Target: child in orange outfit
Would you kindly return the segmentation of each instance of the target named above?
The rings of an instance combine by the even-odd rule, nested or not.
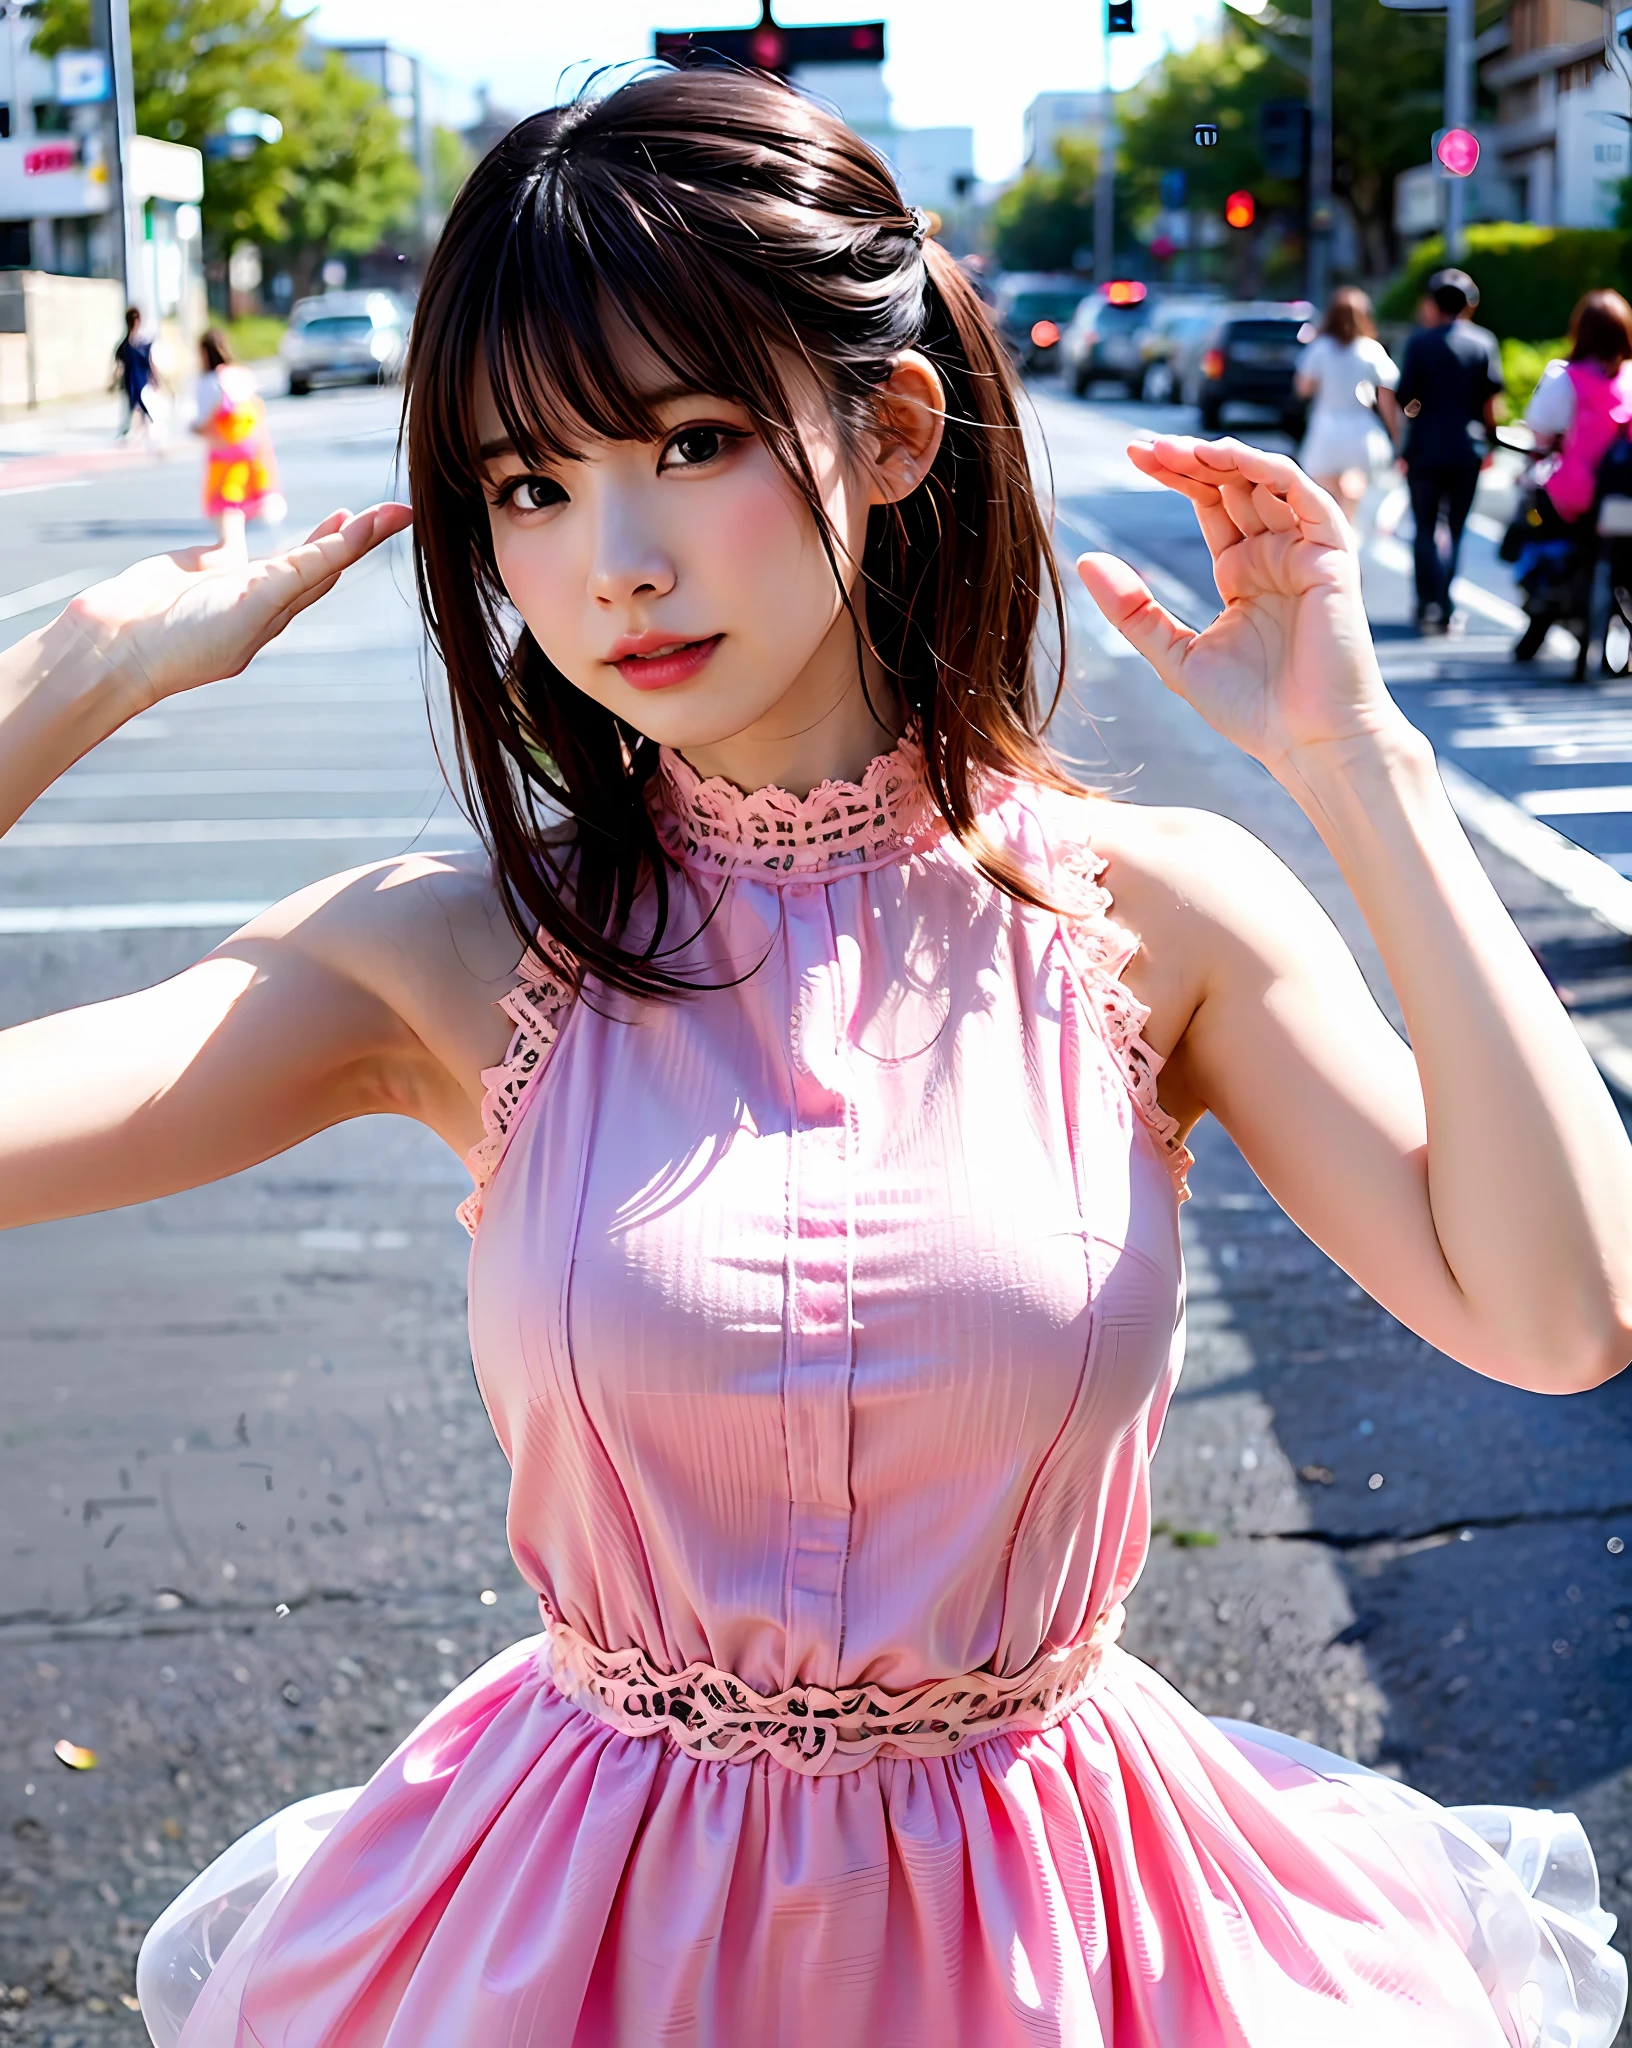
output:
[[[209,328],[201,338],[200,351],[204,373],[198,386],[197,412],[192,431],[207,438],[208,452],[204,494],[206,515],[219,522],[222,554],[242,558],[247,552],[245,529],[248,519],[262,517],[279,524],[288,508],[277,488],[276,467],[263,404],[251,370],[233,360],[229,344],[217,328]]]

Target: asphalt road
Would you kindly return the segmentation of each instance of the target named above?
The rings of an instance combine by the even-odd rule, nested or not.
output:
[[[0,1236],[0,1558],[0,2002],[0,2032],[55,2044],[140,2042],[129,1965],[145,1925],[201,1863],[276,1804],[363,1776],[472,1663],[535,1625],[502,1539],[506,1474],[472,1384],[465,1338],[458,1163],[415,1128],[380,1119],[332,1133],[229,1183],[137,1209]],[[1399,1330],[1294,1230],[1216,1128],[1204,1131],[1184,1221],[1191,1279],[1191,1357],[1156,1468],[1158,1537],[1127,1638],[1208,1711],[1251,1717],[1363,1758],[1446,1799],[1573,1805],[1594,1834],[1612,1911],[1632,1912],[1632,1558],[1609,1545],[1632,1540],[1632,1380],[1562,1403],[1487,1385]],[[219,936],[226,911],[410,844],[451,844],[465,832],[438,784],[401,557],[352,580],[237,682],[153,714],[81,766],[0,845],[0,1022],[101,997],[172,972]],[[1273,844],[1327,903],[1380,987],[1371,945],[1312,830],[1268,779],[1217,739],[1077,606],[1072,699],[1058,737],[1094,775],[1138,801],[1201,803],[1237,816]],[[0,466],[0,579],[13,592],[107,568],[198,535],[195,460],[7,490]],[[1118,453],[1123,428],[1180,418],[1118,403],[1082,405],[1041,392],[1068,549],[1103,533],[1167,573],[1178,609],[1211,589],[1187,509],[1143,488]],[[349,392],[272,406],[294,525],[389,488],[393,424],[389,399]],[[1461,664],[1455,679],[1423,674],[1412,715],[1454,714],[1443,744],[1538,788],[1547,764],[1454,736],[1500,722],[1512,688],[1496,631],[1425,649],[1395,635],[1401,665]],[[1493,872],[1539,942],[1626,951],[1522,868],[1491,854]],[[1366,566],[1374,617],[1386,632],[1410,612],[1386,549]],[[70,1773],[51,1754],[63,1735],[98,1752],[95,1770]],[[1480,692],[1479,705],[1429,702],[1454,688]]]

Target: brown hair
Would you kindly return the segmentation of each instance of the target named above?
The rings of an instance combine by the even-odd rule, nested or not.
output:
[[[1371,303],[1366,293],[1358,288],[1350,286],[1337,289],[1330,296],[1320,331],[1346,347],[1360,337],[1375,338],[1377,332]]]
[[[1570,362],[1594,361],[1612,367],[1632,357],[1632,308],[1621,294],[1610,289],[1588,291],[1576,304],[1569,324]]]
[[[903,201],[883,160],[835,117],[763,74],[661,71],[526,119],[498,144],[461,188],[423,283],[406,377],[416,579],[429,634],[449,674],[461,787],[488,843],[511,922],[529,944],[541,930],[606,984],[647,995],[694,987],[670,962],[668,864],[645,801],[658,747],[567,681],[512,614],[497,571],[476,447],[473,382],[484,365],[506,433],[527,460],[560,461],[586,436],[648,440],[660,431],[652,405],[620,373],[619,331],[634,332],[685,388],[740,402],[813,514],[836,577],[839,560],[796,423],[786,366],[800,363],[820,377],[840,432],[853,447],[877,424],[874,394],[902,350],[917,347],[933,362],[948,392],[945,435],[928,479],[901,504],[872,513],[862,566],[869,642],[921,729],[933,801],[983,874],[1009,894],[1041,904],[1041,883],[982,836],[978,820],[984,774],[1007,771],[1071,790],[1044,743],[1032,652],[1043,598],[1064,618],[1047,523],[1031,486],[1012,370],[972,286]],[[656,894],[654,928],[638,951],[621,943],[637,893],[649,878]]]
[[[205,329],[200,338],[200,349],[207,371],[215,371],[234,360],[231,348],[225,336],[219,328],[212,326]]]

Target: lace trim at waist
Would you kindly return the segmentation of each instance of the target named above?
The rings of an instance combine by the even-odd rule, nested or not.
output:
[[[677,1674],[660,1672],[640,1648],[606,1651],[557,1618],[546,1617],[552,1681],[566,1699],[623,1733],[638,1737],[665,1735],[699,1762],[741,1761],[763,1754],[802,1776],[854,1771],[879,1756],[926,1757],[951,1755],[1000,1732],[1047,1729],[1067,1717],[1096,1687],[1105,1653],[1121,1634],[1125,1611],[1119,1603],[1078,1643],[1044,1651],[1018,1673],[1002,1675],[982,1670],[893,1693],[870,1683],[832,1689],[798,1685],[772,1696],[761,1695],[735,1675],[698,1661]]]

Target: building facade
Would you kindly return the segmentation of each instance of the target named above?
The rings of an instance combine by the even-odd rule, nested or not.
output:
[[[1622,182],[1632,170],[1628,122],[1632,100],[1626,72],[1606,59],[1603,11],[1592,0],[1514,0],[1502,21],[1480,38],[1481,78],[1497,101],[1496,121],[1480,137],[1510,188],[1513,200],[1510,216],[1546,225],[1601,228],[1613,224]],[[1616,25],[1624,59],[1632,15],[1624,9]]]
[[[1100,134],[1104,116],[1104,94],[1097,92],[1050,92],[1037,95],[1026,109],[1024,117],[1024,167],[1046,172],[1056,167],[1058,143],[1065,137],[1091,138]]]
[[[101,102],[81,102],[67,87],[76,75],[73,52],[49,61],[30,48],[25,22],[13,8],[0,26],[0,272],[105,281],[117,275],[119,263]],[[203,160],[197,149],[138,135],[124,170],[144,223],[135,276],[125,281],[130,302],[139,306],[149,327],[164,333],[173,348],[185,348],[205,321],[199,204],[203,195]],[[18,320],[24,305],[52,309],[49,318],[59,321],[75,296],[41,289],[11,293],[7,322]],[[42,386],[46,351],[36,349],[27,403]]]

